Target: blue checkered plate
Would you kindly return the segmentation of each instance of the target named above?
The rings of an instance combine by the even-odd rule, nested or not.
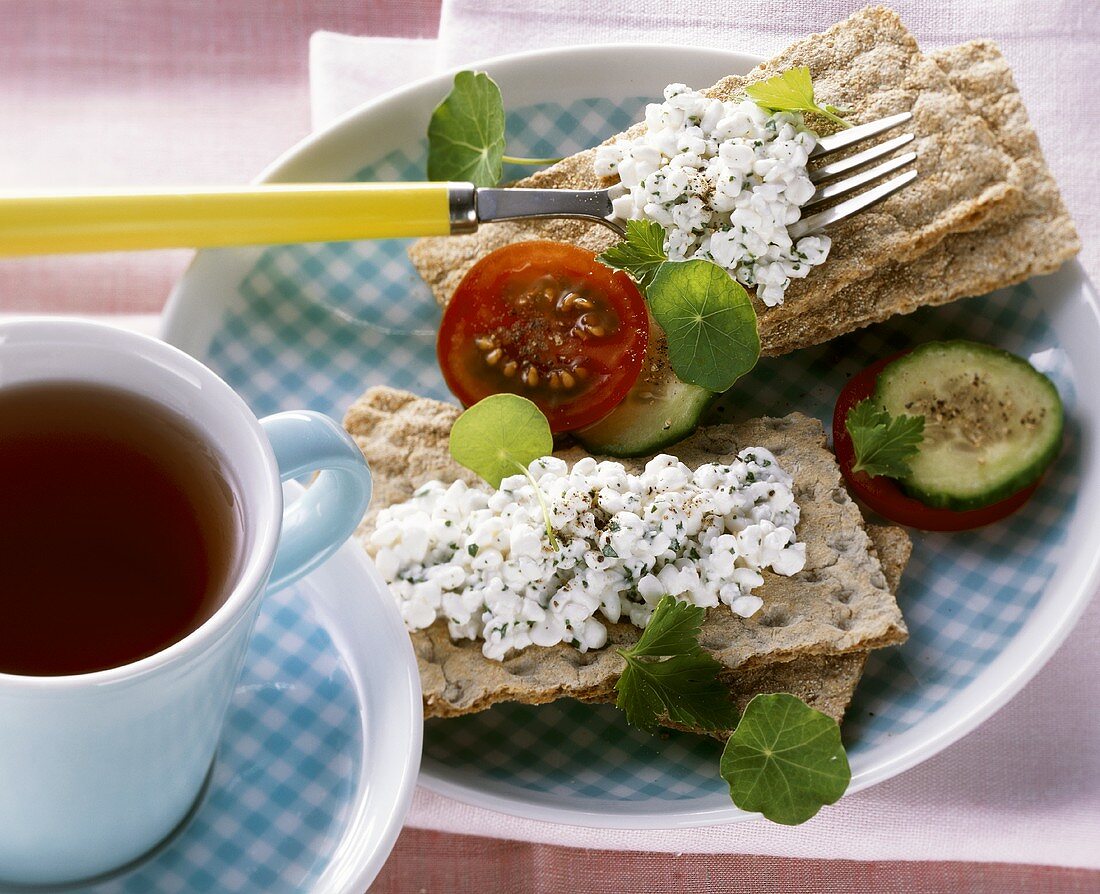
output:
[[[132,867],[79,890],[83,894],[138,894],[211,891],[229,894],[363,894],[392,850],[414,790],[422,735],[421,693],[410,641],[385,585],[357,546],[348,543],[325,565],[294,586],[265,596],[211,776],[195,809],[171,838]],[[288,502],[302,490],[293,483],[285,486]]]
[[[1100,327],[1094,296],[1075,264],[1060,273],[1013,289],[914,314],[816,348],[761,363],[724,402],[725,415],[783,414],[796,409],[828,421],[837,392],[852,373],[885,354],[934,337],[970,337],[1023,354],[1056,380],[1070,412],[1065,451],[1032,501],[1011,519],[977,532],[948,535],[915,534],[914,556],[898,595],[912,635],[906,645],[874,655],[844,726],[856,790],[891,776],[936,753],[987,718],[1033,675],[1061,641],[1096,585],[1100,564],[1100,488],[1095,428],[1100,416]],[[259,413],[304,406],[338,415],[367,385],[386,384],[449,400],[434,358],[434,332],[440,313],[405,255],[406,242],[305,245],[203,253],[183,279],[168,309],[167,338],[213,366]],[[561,702],[541,707],[504,706],[476,715],[426,724],[421,782],[463,801],[530,818],[604,827],[645,828],[696,825],[749,818],[732,806],[717,769],[720,744],[684,733],[654,738],[627,728],[616,709]],[[625,128],[670,81],[700,86],[751,68],[756,59],[728,52],[626,46],[554,50],[493,60],[483,65],[500,83],[508,108],[508,151],[535,156],[569,154]],[[361,108],[289,153],[264,175],[279,181],[423,179],[426,148],[423,136],[431,110],[449,88],[449,74],[411,86]]]

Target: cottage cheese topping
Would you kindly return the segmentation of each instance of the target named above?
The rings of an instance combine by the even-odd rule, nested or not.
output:
[[[594,168],[599,176],[619,176],[620,182],[612,191],[614,212],[619,219],[650,219],[666,228],[666,250],[672,259],[705,258],[727,269],[743,286],[756,287],[758,296],[767,306],[779,305],[792,278],[804,278],[813,267],[825,262],[831,244],[828,236],[806,236],[793,243],[786,228],[800,218],[800,208],[815,192],[807,171],[808,156],[816,144],[815,136],[803,127],[800,114],[767,112],[751,101],[733,102],[708,97],[679,83],[666,87],[664,104],[648,104],[645,116],[646,129],[642,136],[598,147]]]
[[[366,546],[396,597],[408,628],[423,629],[445,616],[452,638],[484,639],[483,654],[498,661],[514,650],[567,642],[583,651],[604,646],[608,637],[603,622],[625,619],[644,627],[664,594],[708,608],[723,603],[741,616],[752,616],[763,604],[751,591],[763,583],[763,569],[791,576],[805,567],[805,545],[795,540],[799,509],[792,496],[792,480],[767,450],[749,447],[730,465],[707,464],[693,470],[670,455],[656,456],[639,475],[629,474],[620,463],[584,458],[570,468],[560,459],[547,456],[529,467],[547,502],[559,549],[551,549],[535,491],[525,476],[505,478],[499,490],[430,481],[409,500],[382,510]]]

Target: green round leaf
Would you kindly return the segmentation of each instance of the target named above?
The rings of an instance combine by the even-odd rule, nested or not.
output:
[[[652,314],[668,338],[670,363],[680,380],[722,393],[755,365],[760,353],[760,342],[755,311],[746,290],[716,263],[696,258],[688,261],[663,263],[656,271],[646,292]]]
[[[463,71],[456,74],[453,89],[432,114],[428,130],[429,143],[427,169],[428,179],[435,181],[467,181],[479,186],[497,186],[502,176],[502,160],[505,148],[505,116],[500,90],[494,81],[484,72]]]
[[[835,803],[844,793],[850,781],[851,773],[836,721],[788,693],[756,695],[749,703],[735,731],[728,741],[721,759],[721,775],[728,782],[733,802],[744,810],[762,813],[768,819],[781,824],[796,825],[813,817],[823,805]]]
[[[508,476],[525,473],[528,464],[553,452],[553,438],[547,419],[532,401],[514,394],[496,394],[485,398],[461,414],[452,427],[449,444],[452,457],[460,464],[479,475],[495,488]]]

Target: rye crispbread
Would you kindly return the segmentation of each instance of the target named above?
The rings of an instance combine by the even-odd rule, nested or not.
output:
[[[1006,217],[971,232],[952,234],[911,264],[889,264],[870,277],[847,286],[834,295],[827,307],[792,314],[771,327],[765,353],[780,354],[814,343],[826,341],[841,332],[854,330],[925,305],[937,305],[1019,283],[1033,276],[1051,273],[1080,250],[1080,240],[1043,155],[1007,62],[993,42],[975,41],[933,52],[931,56],[991,128],[999,143],[1016,163],[1012,179],[1024,195],[1018,207]]]
[[[812,655],[753,668],[728,671],[720,675],[738,709],[741,713],[756,694],[783,692],[794,695],[810,706],[841,722],[863,672],[869,650],[839,655]],[[909,560],[913,544],[903,528],[869,524],[867,531],[886,578],[888,587],[896,596],[902,575]],[[702,730],[670,723],[665,719],[664,724],[684,731],[710,735],[723,741],[729,737],[731,730]],[[614,695],[608,695],[602,700],[613,701]]]
[[[703,429],[669,450],[690,466],[726,461],[743,446],[761,446],[771,450],[795,480],[794,491],[803,512],[797,533],[807,547],[806,569],[791,579],[768,573],[759,591],[766,606],[751,619],[740,619],[723,606],[709,611],[700,643],[729,669],[748,669],[801,657],[851,654],[904,641],[906,633],[899,609],[868,538],[860,512],[843,487],[835,460],[826,447],[821,423],[796,413],[779,419],[767,418]],[[609,648],[583,653],[568,645],[528,649],[500,663],[483,657],[480,642],[452,642],[443,621],[412,635],[422,681],[426,716],[452,716],[481,710],[503,700],[538,704],[562,697],[597,698],[609,694],[622,667],[613,647],[633,644],[640,632],[631,624],[608,624]],[[460,408],[388,388],[371,388],[349,409],[344,424],[370,463],[375,482],[375,498],[359,532],[361,539],[370,529],[380,508],[410,497],[416,488],[430,479],[476,481],[476,477],[450,459],[448,437]],[[586,454],[575,447],[557,454],[572,462]],[[645,460],[624,460],[624,466],[639,468]]]
[[[723,98],[738,96],[748,84],[795,66],[809,66],[819,99],[850,108],[852,121],[868,121],[910,109],[919,180],[885,202],[829,229],[834,243],[827,263],[802,280],[792,281],[784,305],[768,309],[756,300],[763,352],[771,355],[833,338],[853,328],[826,313],[835,293],[888,264],[913,261],[950,234],[975,229],[1005,216],[1022,200],[1014,181],[1013,162],[1001,148],[988,125],[955,88],[938,63],[920,53],[915,41],[892,10],[870,6],[824,32],[804,39],[744,77],[729,77],[707,91]],[[540,238],[573,243],[600,252],[615,240],[604,227],[573,221],[495,223],[470,236],[422,239],[409,249],[410,258],[443,305],[472,264],[490,251],[513,242]],[[594,188],[602,185],[591,166],[596,151],[590,148],[515,184],[551,188]],[[816,324],[794,330],[784,322],[794,316],[808,315]],[[783,331],[773,348],[772,330]]]

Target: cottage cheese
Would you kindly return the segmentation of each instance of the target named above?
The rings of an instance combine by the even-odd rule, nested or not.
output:
[[[793,576],[805,566],[805,545],[795,539],[800,510],[793,497],[792,480],[767,450],[750,447],[729,465],[705,464],[694,471],[670,455],[655,456],[638,475],[628,473],[620,463],[583,458],[571,467],[554,456],[536,460],[529,468],[547,502],[559,549],[551,549],[535,490],[524,475],[504,479],[499,490],[433,481],[421,487],[410,500],[382,510],[366,545],[397,600],[408,628],[423,629],[445,616],[452,638],[484,639],[483,654],[499,660],[530,645],[549,646],[565,641],[583,651],[604,646],[608,637],[603,621],[627,620],[643,628],[665,593],[706,608],[724,604],[746,618],[760,609],[763,601],[751,591],[763,583],[762,570]]]
[[[781,303],[791,279],[805,277],[811,269],[825,261],[831,245],[828,236],[805,236],[794,243],[786,228],[800,219],[800,208],[815,192],[807,171],[808,158],[817,141],[797,113],[768,113],[751,101],[733,102],[707,97],[678,83],[665,88],[663,103],[647,105],[643,135],[597,148],[595,173],[620,178],[612,193],[615,217],[622,219],[650,219],[666,228],[666,250],[672,259],[703,258],[719,264],[745,286],[755,287],[759,298],[770,307]]]

